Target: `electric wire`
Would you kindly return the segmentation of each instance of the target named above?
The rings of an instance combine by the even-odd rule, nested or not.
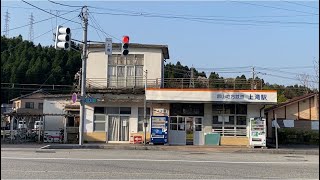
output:
[[[55,16],[62,19],[66,20],[70,22],[76,23],[77,24],[81,24],[81,23],[68,19],[54,14],[47,11],[43,9],[32,4],[27,2],[24,0],[21,1],[23,2],[30,5],[31,6],[32,6],[42,11]]]

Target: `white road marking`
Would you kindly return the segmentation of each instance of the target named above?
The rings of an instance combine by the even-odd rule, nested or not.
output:
[[[278,161],[270,162],[248,161],[242,161],[237,162],[229,161],[212,161],[192,160],[176,160],[156,159],[97,159],[73,158],[43,158],[23,157],[1,157],[1,159],[18,160],[66,160],[71,161],[69,160],[78,161],[127,161],[146,162],[174,162],[193,163],[215,163],[234,164],[295,164],[293,163],[300,164],[319,164],[319,162],[310,162],[306,161],[302,162],[301,161],[293,162],[294,161],[286,162],[276,162]]]

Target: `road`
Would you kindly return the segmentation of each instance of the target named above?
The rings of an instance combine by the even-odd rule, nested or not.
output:
[[[295,178],[300,179],[319,179],[319,156],[313,155],[290,155],[249,153],[213,153],[191,152],[155,151],[129,150],[75,150],[43,150],[39,151],[22,149],[18,150],[5,150],[1,149],[1,179],[48,179],[46,178],[55,179],[282,179],[287,178],[291,179]]]

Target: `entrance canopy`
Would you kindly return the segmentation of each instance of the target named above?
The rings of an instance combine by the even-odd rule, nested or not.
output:
[[[199,102],[205,103],[206,102],[236,103],[240,103],[269,104],[277,104],[277,90],[223,90],[201,89],[166,89],[148,88],[146,91],[146,97],[147,101],[162,102],[188,102],[192,103]]]

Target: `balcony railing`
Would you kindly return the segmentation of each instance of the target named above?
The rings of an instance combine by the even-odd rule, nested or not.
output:
[[[197,78],[191,79],[193,78],[166,78],[162,79],[158,78],[159,79],[147,79],[147,88],[170,88],[183,89],[200,88],[219,89],[242,90],[254,89],[259,90],[257,89],[262,89],[263,85],[261,80],[250,81],[239,79],[216,79],[212,80],[203,78],[204,79]],[[134,88],[139,89],[143,89],[145,84],[145,79],[139,78],[132,78],[112,80],[103,78],[88,78],[87,81],[87,86],[86,84],[88,90],[94,90],[117,89],[130,89]]]

